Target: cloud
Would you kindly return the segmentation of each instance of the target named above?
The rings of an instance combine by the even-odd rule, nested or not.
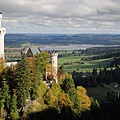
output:
[[[10,0],[12,1],[5,0],[1,0],[0,3],[0,9],[3,14],[3,21],[2,25],[6,27],[8,32],[41,32],[56,32],[61,33],[63,32],[70,33],[95,32],[111,32],[116,31],[117,33],[120,32],[120,28],[117,26],[120,26],[120,1],[118,0]]]

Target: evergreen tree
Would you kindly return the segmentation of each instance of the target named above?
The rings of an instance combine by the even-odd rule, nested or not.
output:
[[[1,109],[1,114],[3,114],[3,111],[7,113],[8,115],[9,111],[10,106],[9,108],[10,102],[10,94],[9,85],[6,79],[6,71],[5,68],[2,72],[2,76],[1,87],[1,94],[0,98],[1,102],[0,100],[1,107],[0,105]],[[4,117],[6,117],[5,115]]]
[[[80,105],[80,101],[79,101],[77,93],[75,87],[74,82],[71,75],[67,73],[65,73],[65,77],[62,84],[61,85],[62,88],[66,94],[68,94],[70,99],[72,103],[72,106],[74,110],[74,113],[75,111],[78,116],[80,115],[80,110],[81,112],[80,108],[79,103]]]
[[[19,117],[17,107],[16,95],[14,94],[11,99],[10,108],[9,119],[12,120],[17,120]]]
[[[94,100],[91,96],[91,108],[90,106],[91,112],[90,110],[92,118],[95,120],[103,120],[103,115],[101,113],[101,109],[99,104],[97,100]]]
[[[16,66],[9,66],[11,67],[7,67],[6,70],[6,78],[9,85],[10,93],[10,95],[13,95],[13,90],[15,90],[17,85],[17,82],[15,78],[16,78]]]
[[[30,91],[31,97],[32,99],[36,99],[38,95],[38,92],[42,78],[41,69],[41,67],[39,63],[40,63],[40,60],[38,56],[36,56],[36,57],[33,62],[34,62],[34,65],[32,66],[34,66],[31,74],[33,74],[33,76],[31,78],[31,93]]]
[[[44,52],[42,53],[41,53],[35,56],[35,58],[33,62],[34,62],[34,65],[32,66],[34,66],[32,71],[33,77],[30,78],[32,78],[31,81],[32,82],[31,85],[31,90],[30,94],[31,92],[31,97],[32,99],[36,99],[36,98],[40,97],[40,93],[42,96],[46,90],[46,86],[45,86],[43,85],[42,76],[43,72],[46,72],[44,71],[46,66],[47,66],[48,62],[47,62],[48,57],[47,56],[48,54]],[[43,60],[47,61],[45,62],[43,64]],[[43,86],[44,86],[44,90],[43,91]]]
[[[30,98],[30,90],[31,86],[30,75],[30,68],[26,55],[23,55],[21,62],[18,64],[17,69],[17,79],[16,77],[17,81],[17,98],[18,108],[22,108],[21,107],[23,108],[26,104],[26,100],[29,96]]]

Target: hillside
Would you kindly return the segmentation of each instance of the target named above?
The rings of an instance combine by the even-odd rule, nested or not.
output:
[[[120,35],[118,34],[6,34],[5,37],[5,46],[8,47],[21,47],[22,45],[27,43],[35,45],[42,44],[47,44],[45,45],[54,44],[59,44],[63,45],[68,44],[96,44],[113,45],[120,45]]]

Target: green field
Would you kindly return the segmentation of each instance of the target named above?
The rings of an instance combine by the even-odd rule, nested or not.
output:
[[[108,90],[109,92],[113,92],[113,93],[116,99],[117,95],[118,97],[118,92],[117,92],[119,89],[120,91],[120,87],[116,88],[115,89],[113,85],[117,83],[111,83],[110,85],[106,85],[109,87],[110,87],[110,88],[104,87],[106,86],[102,87],[100,85],[96,87],[91,87],[93,88],[89,87],[91,88],[85,88],[87,89],[87,93],[89,97],[93,97],[93,98],[98,100],[99,102],[100,103],[104,101],[105,103],[107,94]],[[118,90],[116,91],[112,90],[113,89]],[[112,89],[110,89],[111,87]]]
[[[105,67],[109,66],[109,65],[113,59],[114,58],[102,59],[96,60],[84,61],[84,64],[80,64],[76,63],[77,64],[73,63],[76,61],[80,61],[82,57],[83,58],[87,57],[89,56],[78,56],[76,57],[67,57],[59,58],[58,61],[59,65],[63,65],[62,64],[67,62],[71,63],[68,65],[64,65],[64,71],[69,72],[77,71],[78,72],[83,72],[92,71],[94,67],[95,68],[99,68],[100,66],[101,69]]]

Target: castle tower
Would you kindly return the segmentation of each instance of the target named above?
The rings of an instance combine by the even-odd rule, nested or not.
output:
[[[58,67],[57,69],[58,65],[57,61],[58,53],[56,52],[52,52],[50,55],[50,61],[52,65],[52,71],[53,79],[55,79],[57,83],[57,78]]]
[[[0,58],[4,58],[4,36],[6,32],[6,29],[1,27],[2,15],[1,11],[0,14]]]

